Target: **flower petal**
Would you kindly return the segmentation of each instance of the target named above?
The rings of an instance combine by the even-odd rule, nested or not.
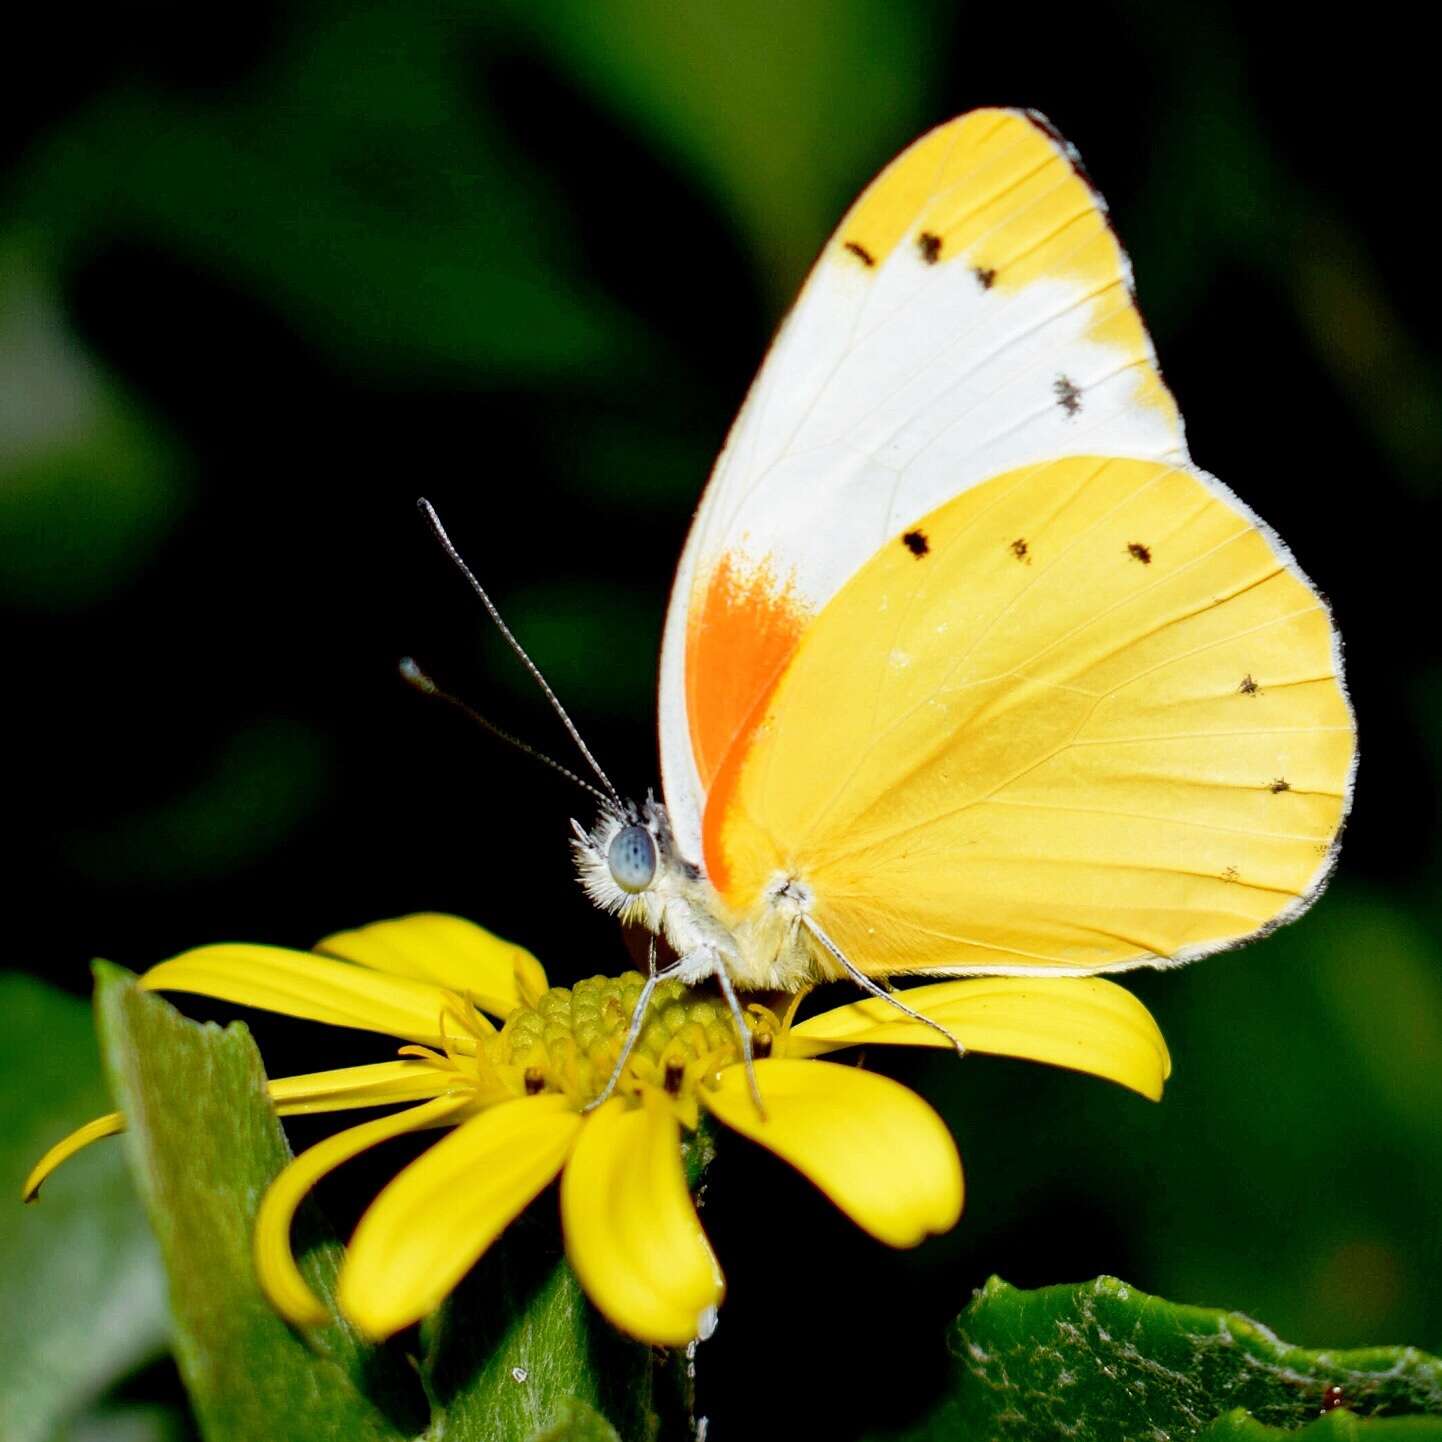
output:
[[[523,1001],[538,998],[549,986],[541,963],[527,949],[507,941],[463,918],[439,913],[421,913],[335,934],[319,942],[315,949],[382,972],[424,980],[474,998],[478,1006],[496,1016],[505,1017]]]
[[[583,1121],[560,1095],[549,1093],[502,1103],[472,1118],[406,1168],[383,1190],[361,1218],[339,1277],[339,1300],[344,1313],[372,1338],[381,1339],[431,1312],[513,1218],[556,1176]]]
[[[947,1027],[969,1050],[1030,1059],[1089,1073],[1117,1082],[1156,1101],[1170,1072],[1170,1058],[1160,1030],[1145,1006],[1126,989],[1101,978],[1061,978],[986,977],[948,981],[904,991],[905,1002]],[[883,999],[873,998],[831,1010],[802,1022],[788,1033],[786,1049],[789,1056],[816,1056],[845,1046],[883,1044],[945,1047],[946,1039],[930,1028],[908,1019]]]
[[[268,1080],[269,1095],[280,1116],[291,1116],[425,1100],[456,1092],[474,1099],[477,1090],[454,1075],[420,1061],[396,1061]],[[125,1131],[127,1123],[122,1113],[112,1113],[87,1123],[51,1148],[32,1170],[23,1187],[22,1200],[34,1201],[44,1180],[68,1158],[92,1142]]]
[[[303,1115],[430,1099],[453,1092],[473,1092],[458,1075],[422,1061],[400,1060],[273,1079],[269,1083],[270,1098],[280,1116]]]
[[[290,1229],[298,1205],[321,1177],[368,1148],[400,1135],[446,1124],[469,1103],[465,1096],[445,1097],[344,1130],[303,1151],[278,1175],[264,1195],[256,1219],[253,1248],[258,1279],[275,1308],[295,1325],[314,1325],[325,1321],[330,1314],[300,1273],[290,1247]]]
[[[252,944],[221,944],[198,948],[152,967],[138,981],[142,989],[192,993],[326,1023],[368,1030],[436,1045],[441,1039],[439,1016],[447,1004],[446,992],[433,984],[411,978],[390,975],[303,952]]]
[[[706,1330],[706,1315],[722,1301],[724,1282],[693,1205],[681,1161],[679,1124],[666,1097],[647,1088],[638,1109],[615,1097],[589,1116],[562,1177],[561,1206],[568,1256],[581,1283],[599,1310],[621,1329],[652,1344],[682,1346]]]
[[[30,1172],[22,1186],[22,1200],[29,1203],[36,1198],[43,1183],[63,1162],[92,1142],[124,1131],[126,1124],[122,1113],[111,1113],[87,1123],[50,1148]]]
[[[915,1246],[927,1235],[948,1230],[959,1219],[963,1197],[962,1169],[955,1144],[943,1121],[920,1097],[889,1077],[828,1062],[773,1057],[755,1062],[756,1077],[767,1114],[763,1120],[750,1093],[744,1068],[738,1065],[721,1071],[717,1086],[699,1088],[702,1103],[724,1123],[774,1152],[806,1175],[864,1230],[895,1247]]]

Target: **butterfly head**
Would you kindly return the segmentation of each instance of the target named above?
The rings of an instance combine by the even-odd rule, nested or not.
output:
[[[666,808],[650,795],[639,805],[629,802],[606,808],[590,831],[573,821],[573,847],[582,884],[588,895],[601,909],[654,927],[666,897],[680,887],[696,881],[700,872],[678,855]]]

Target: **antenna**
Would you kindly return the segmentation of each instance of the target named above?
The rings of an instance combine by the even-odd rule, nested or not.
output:
[[[502,636],[538,685],[593,772],[618,808],[624,805],[618,792],[584,741],[578,729],[539,670],[507,626],[496,607],[452,542],[433,506],[424,498],[418,498],[417,505],[442,548],[479,598]]]
[[[409,656],[401,660],[398,668],[403,679],[421,693],[448,703],[492,735],[552,769],[595,797],[604,805],[609,806],[612,802],[606,794],[551,757],[499,727],[458,697],[441,689]]]

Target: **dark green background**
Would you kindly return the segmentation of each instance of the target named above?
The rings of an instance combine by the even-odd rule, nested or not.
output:
[[[955,1235],[906,1257],[872,1246],[777,1164],[723,1146],[704,1214],[732,1284],[720,1331],[702,1353],[702,1402],[728,1434],[794,1413],[840,1437],[919,1408],[940,1368],[941,1326],[989,1271],[1028,1285],[1115,1272],[1150,1292],[1249,1311],[1300,1344],[1442,1343],[1437,1196],[1442,1192],[1442,994],[1437,925],[1437,501],[1442,442],[1430,53],[1399,11],[1373,6],[1322,32],[1314,13],[1213,5],[588,0],[436,6],[142,6],[39,14],[8,49],[22,81],[0,95],[0,584],[7,668],[6,961],[82,994],[94,954],[137,967],[211,939],[307,944],[327,931],[418,908],[454,909],[533,946],[560,980],[624,964],[622,943],[572,884],[565,823],[584,800],[400,685],[394,661],[410,652],[499,721],[564,755],[564,739],[415,520],[413,499],[428,494],[624,790],[653,785],[655,656],[671,571],[712,456],[809,261],[857,189],[920,130],[980,103],[1037,106],[1077,144],[1112,209],[1195,454],[1276,526],[1335,605],[1363,736],[1357,804],[1334,887],[1305,921],[1248,950],[1137,983],[1172,1044],[1177,1074],[1160,1108],[1087,1080],[993,1060],[899,1059],[894,1069],[940,1105],[963,1144],[969,1212]],[[378,1055],[375,1047],[275,1023],[258,1033],[275,1070]],[[365,1180],[324,1193],[343,1220]]]

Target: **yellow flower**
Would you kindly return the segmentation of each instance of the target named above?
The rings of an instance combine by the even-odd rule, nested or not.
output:
[[[614,1066],[643,979],[636,972],[555,989],[532,954],[456,917],[422,914],[332,936],[310,953],[253,945],[209,945],[160,964],[140,978],[144,989],[191,993],[405,1039],[399,1060],[272,1080],[269,1092],[280,1116],[406,1103],[405,1107],[339,1132],[302,1153],[276,1178],[260,1204],[254,1243],[258,1277],[276,1307],[297,1325],[322,1322],[327,1314],[296,1266],[289,1244],[290,1223],[303,1196],[330,1170],[383,1140],[422,1129],[454,1128],[383,1188],[358,1225],[339,1276],[339,1306],[366,1334],[380,1339],[430,1313],[503,1230],[558,1175],[567,1256],[588,1295],[618,1327],[651,1344],[680,1345],[709,1329],[725,1286],[690,1197],[679,1143],[703,1110],[797,1167],[867,1232],[898,1248],[954,1226],[963,1205],[962,1170],[953,1140],[934,1110],[889,1078],[817,1058],[860,1044],[946,1046],[946,1038],[875,998],[843,1006],[796,1024],[758,1004],[747,1008],[765,1117],[752,1100],[729,1014],[710,994],[662,982],[616,1095],[592,1107]],[[1170,1064],[1152,1016],[1130,993],[1105,980],[987,978],[943,982],[906,991],[907,1000],[976,1051],[1024,1057],[1093,1073],[1158,1099]],[[92,1122],[52,1148],[26,1180],[27,1200],[66,1156],[125,1125],[118,1113]]]

